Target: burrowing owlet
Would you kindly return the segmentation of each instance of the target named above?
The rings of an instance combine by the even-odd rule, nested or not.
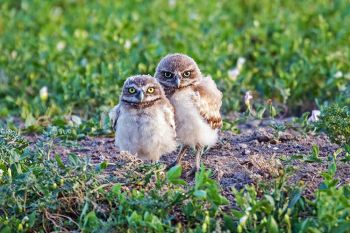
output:
[[[155,78],[149,75],[136,75],[128,78],[124,84],[119,104],[112,109],[109,115],[112,122],[113,127],[116,132],[115,144],[122,151],[127,151],[138,156],[142,159],[147,160],[158,161],[161,155],[174,151],[177,145],[176,140],[176,136],[174,116],[174,109],[166,97],[162,88]]]
[[[183,145],[176,160],[178,164],[190,146],[196,148],[196,161],[195,168],[190,172],[192,173],[199,170],[200,166],[200,160],[204,146],[212,146],[217,142],[218,136],[218,130],[222,127],[222,122],[220,112],[220,108],[222,104],[222,93],[218,90],[214,81],[209,77],[203,77],[195,61],[189,56],[182,54],[170,54],[163,58],[158,65],[156,69],[155,77],[163,87],[168,98],[175,109],[175,119],[177,136]]]

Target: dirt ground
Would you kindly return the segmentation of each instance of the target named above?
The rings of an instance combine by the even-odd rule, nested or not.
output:
[[[318,135],[311,133],[306,134],[293,130],[287,130],[278,134],[271,128],[260,123],[256,125],[245,124],[240,126],[241,133],[237,135],[227,131],[220,133],[219,142],[213,147],[206,151],[202,157],[202,161],[206,167],[212,169],[214,178],[218,180],[223,190],[224,195],[231,200],[233,199],[231,192],[232,187],[239,189],[248,184],[257,184],[261,181],[266,181],[278,176],[283,169],[288,167],[292,172],[288,173],[288,182],[292,184],[297,184],[302,180],[305,184],[305,195],[312,195],[313,191],[317,188],[322,181],[321,173],[327,169],[327,157],[339,148],[336,144],[332,144],[324,134]],[[52,153],[56,153],[60,154],[64,157],[70,153],[74,153],[82,157],[89,156],[93,162],[97,162],[107,161],[113,163],[121,159],[121,155],[114,145],[114,138],[102,137],[87,137],[74,145],[67,145],[60,143],[55,143]],[[337,158],[337,176],[342,183],[350,183],[350,162],[340,162],[344,154],[340,154]],[[192,151],[184,157],[182,163],[184,174],[191,169],[194,164],[194,156]],[[318,145],[320,150],[319,157],[322,161],[320,162],[306,162],[307,158],[311,155],[312,145]],[[175,160],[177,152],[161,157],[160,163],[169,164]],[[186,178],[190,183],[192,178]]]

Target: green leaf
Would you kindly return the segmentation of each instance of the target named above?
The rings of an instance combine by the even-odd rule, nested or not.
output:
[[[301,192],[302,191],[298,190],[294,192],[292,197],[288,205],[288,208],[293,208],[296,203],[297,203],[301,196]]]
[[[313,145],[312,148],[312,155],[316,158],[320,157],[319,156],[319,147],[317,145]]]
[[[61,158],[57,153],[55,156],[55,159],[58,165],[61,169],[64,169],[65,167],[64,163],[63,163]]]
[[[350,145],[346,144],[344,146],[345,151],[350,154]]]
[[[88,228],[97,227],[99,224],[99,220],[96,215],[95,211],[90,211],[84,218],[84,228]]]
[[[30,227],[33,227],[35,223],[37,218],[36,215],[37,215],[36,211],[32,212],[28,217],[29,217],[29,221],[28,222]]]
[[[172,185],[173,184],[180,185],[186,185],[187,184],[185,180],[181,179],[175,179],[171,180]]]
[[[350,228],[350,222],[348,221],[343,223],[342,223],[338,226],[334,228],[333,228],[331,232],[334,233],[345,233],[349,232]]]
[[[12,233],[12,231],[10,227],[8,226],[6,226],[2,228],[0,232],[1,233]]]
[[[129,224],[134,223],[140,223],[142,220],[142,216],[140,215],[135,211],[132,211],[134,212],[130,215],[132,216],[127,217],[127,221],[128,219]]]
[[[272,196],[268,195],[265,195],[266,200],[270,203],[271,207],[274,208],[275,206],[275,202]]]
[[[270,216],[268,220],[268,230],[269,228],[268,232],[271,233],[278,233],[279,231],[278,225],[276,221],[273,216]]]
[[[172,180],[173,181],[177,179],[181,176],[182,172],[182,167],[178,165],[177,165],[173,167],[166,173],[167,180],[168,179],[172,184]]]
[[[117,184],[113,185],[113,186],[111,190],[113,194],[118,195],[121,193],[121,186],[122,188],[121,184]]]
[[[79,160],[76,154],[72,153],[71,152],[68,156],[68,158],[72,165],[76,166],[77,164],[78,166],[78,162]]]
[[[206,198],[207,196],[207,192],[203,190],[197,190],[194,192],[194,196],[201,198]]]
[[[97,165],[96,164],[96,169],[94,169],[98,172],[100,172],[106,169],[108,165],[108,162],[106,161],[104,161],[102,162]]]

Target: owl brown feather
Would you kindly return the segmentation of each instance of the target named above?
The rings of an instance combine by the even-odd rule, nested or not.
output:
[[[120,106],[119,104],[117,105],[110,111],[109,116],[112,128],[114,129],[112,130],[116,130],[117,124],[118,119],[120,114]]]
[[[217,89],[216,85],[212,79],[207,77],[203,77],[199,84],[193,86],[193,89],[196,93],[194,101],[198,110],[200,114],[208,123],[213,129],[218,129],[222,127],[222,120],[220,110],[222,103],[222,93]]]

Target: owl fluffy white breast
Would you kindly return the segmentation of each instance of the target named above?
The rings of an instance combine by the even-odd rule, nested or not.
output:
[[[214,127],[214,129],[206,117],[202,116],[207,113],[208,117],[216,113],[215,112],[211,113],[213,110],[204,98],[200,94],[195,87],[187,87],[178,90],[174,94],[169,97],[170,103],[174,106],[175,110],[175,116],[177,128],[177,135],[181,143],[194,147],[199,144],[205,146],[212,146],[216,143],[217,139],[217,134],[218,128]],[[212,80],[208,80],[208,78],[206,78],[201,81],[206,83],[211,84]]]
[[[157,81],[152,77],[148,75],[140,75],[128,78],[125,82],[119,104],[112,109],[110,116],[114,128],[116,132],[115,145],[122,151],[127,151],[133,154],[137,154],[141,159],[157,161],[161,155],[171,152],[177,148],[174,115],[174,111],[172,106],[166,97],[163,90]]]

